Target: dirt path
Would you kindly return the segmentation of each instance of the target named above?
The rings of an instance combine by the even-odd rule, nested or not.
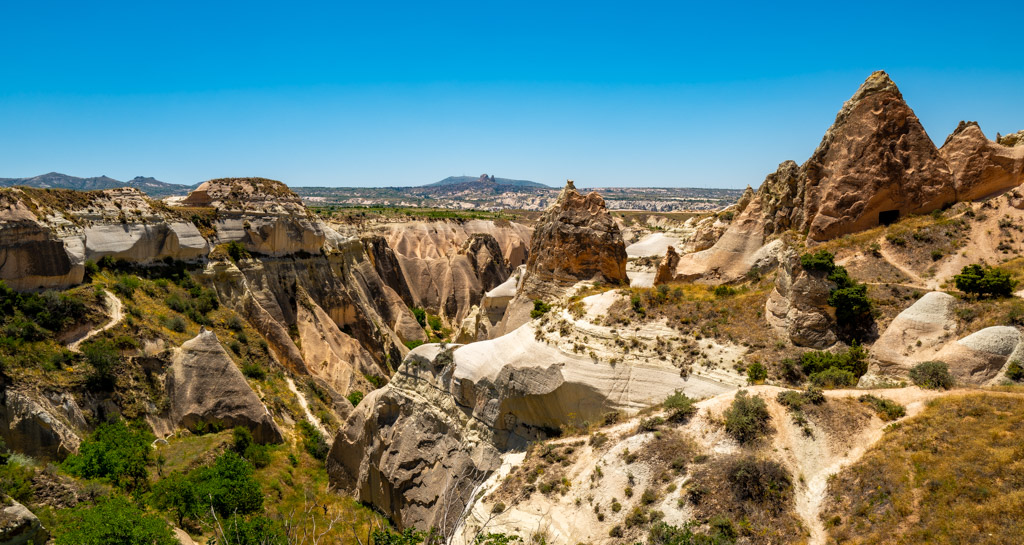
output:
[[[296,396],[308,420],[323,434],[325,438],[330,436],[321,422],[309,409],[307,401],[305,397],[297,388],[293,380],[289,376],[286,380],[288,387]]]
[[[105,304],[110,320],[102,327],[93,329],[88,332],[82,337],[74,341],[66,347],[73,352],[79,352],[79,348],[82,343],[96,335],[105,331],[117,325],[123,319],[123,305],[119,298],[118,298],[108,291],[105,294]]]
[[[911,282],[903,285],[910,285],[919,289],[930,290],[935,289],[930,286],[928,282],[921,278],[918,273],[900,263],[891,251],[891,247],[888,242],[882,242],[880,251],[881,257],[888,263],[905,275]],[[938,282],[933,281],[937,287]]]

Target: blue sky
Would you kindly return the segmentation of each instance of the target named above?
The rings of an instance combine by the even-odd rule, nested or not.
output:
[[[3,0],[0,11],[0,177],[19,177],[57,171],[79,176],[152,176],[168,182],[193,183],[214,177],[258,175],[296,185],[418,185],[454,175],[486,173],[559,185],[568,177],[585,186],[757,186],[783,159],[806,160],[841,106],[873,69],[886,69],[939,145],[961,119],[978,120],[988,137],[1024,128],[1024,62],[1018,45],[1023,8],[1019,2],[955,3],[930,2],[796,3],[574,2],[357,3],[249,2],[36,2]]]

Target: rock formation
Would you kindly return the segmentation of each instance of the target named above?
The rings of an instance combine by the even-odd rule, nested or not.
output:
[[[585,196],[581,195],[570,180],[559,196],[555,204],[542,215],[534,230],[530,253],[523,279],[519,285],[516,296],[509,304],[504,316],[491,333],[492,338],[511,332],[528,321],[534,300],[554,300],[564,295],[567,289],[580,281],[597,281],[617,285],[628,285],[629,281],[626,272],[627,255],[621,233],[599,194],[593,192]]]
[[[896,376],[904,376],[914,364],[934,358],[935,354],[943,347],[956,332],[956,321],[953,309],[955,298],[943,292],[929,292],[899,314],[893,320],[872,346],[871,351],[873,357],[876,361],[869,370],[869,375]]]
[[[360,500],[382,509],[402,528],[439,528],[446,536],[458,523],[475,486],[498,467],[499,453],[493,443],[492,432],[485,426],[471,426],[471,416],[456,405],[454,398],[446,393],[452,386],[453,361],[450,354],[438,345],[425,345],[413,351],[388,385],[367,395],[356,408],[337,436],[328,456],[327,465],[331,486],[353,493]]]
[[[925,213],[956,202],[961,192],[967,198],[1008,181],[1006,176],[971,174],[975,169],[963,158],[981,145],[971,130],[960,130],[961,135],[952,138],[948,152],[940,154],[895,85],[884,71],[872,74],[842,108],[811,157],[802,166],[790,161],[783,162],[764,182],[747,204],[738,203],[734,220],[708,249],[681,256],[674,279],[720,283],[738,280],[751,266],[769,264],[762,245],[790,229],[805,233],[810,240],[822,241],[894,221],[908,214]],[[695,235],[696,250],[717,237],[710,225]],[[1018,172],[1004,159],[1001,172]],[[947,161],[954,158],[953,173]]]
[[[950,167],[955,183],[956,198],[960,201],[980,199],[1024,183],[1024,146],[1011,147],[988,140],[976,122],[967,122],[961,121],[957,128],[946,140],[939,152]]]
[[[822,271],[809,271],[801,267],[795,253],[789,252],[785,258],[777,276],[775,286],[765,305],[765,316],[769,324],[778,334],[798,346],[822,349],[829,347],[837,342],[835,317],[827,302],[831,291],[836,286],[826,279],[826,273]]]
[[[263,443],[273,443],[282,441],[281,432],[264,405],[249,385],[239,369],[225,351],[212,331],[201,331],[196,337],[182,344],[174,353],[167,374],[167,388],[170,405],[169,417],[172,425],[190,428],[201,422],[205,424],[217,423],[222,428],[241,426],[249,428],[256,440]]]
[[[535,228],[531,245],[532,251],[527,262],[526,283],[548,282],[572,284],[581,280],[598,280],[612,284],[627,284],[625,246],[618,227],[606,208],[604,201],[596,192],[581,196],[570,180],[555,203],[540,219]]]
[[[36,515],[20,503],[0,494],[0,545],[43,545],[48,542],[49,535]]]
[[[68,454],[77,452],[81,440],[77,432],[86,428],[86,422],[81,410],[70,394],[45,394],[32,390],[3,384],[0,376],[0,435],[8,447],[37,458],[48,460],[62,459]]]

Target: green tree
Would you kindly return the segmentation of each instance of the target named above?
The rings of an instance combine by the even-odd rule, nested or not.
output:
[[[113,422],[100,424],[94,432],[80,445],[78,454],[71,455],[64,462],[64,469],[74,475],[85,478],[106,479],[115,485],[128,490],[148,487],[148,475],[146,467],[151,460],[153,435],[141,425],[129,427],[124,421],[118,420]]]
[[[687,420],[697,412],[696,401],[688,396],[680,390],[676,390],[673,394],[667,397],[663,405],[668,414],[668,421],[673,422],[683,422]]]
[[[87,506],[83,503],[67,512],[66,517],[56,527],[54,532],[56,545],[178,545],[178,541],[174,536],[168,524],[158,517],[147,515],[124,498],[119,496],[100,500],[95,506]]]
[[[154,485],[152,495],[153,506],[162,510],[172,512],[179,527],[183,527],[185,519],[197,519],[204,514],[204,504],[194,480],[179,472],[174,472],[169,475]]]
[[[917,386],[930,389],[949,389],[954,386],[955,380],[949,370],[948,366],[945,362],[937,361],[927,361],[915,365],[909,372],[909,377]]]
[[[195,485],[198,496],[205,505],[212,506],[221,517],[227,517],[236,514],[244,515],[262,510],[263,504],[263,495],[259,484],[253,477],[253,466],[236,453],[229,450],[218,457],[213,465],[196,469],[189,473],[189,477]]]
[[[954,281],[957,288],[962,291],[982,298],[989,297],[1007,297],[1011,295],[1017,283],[1007,271],[986,265],[972,264],[964,267],[960,274],[954,276]]]

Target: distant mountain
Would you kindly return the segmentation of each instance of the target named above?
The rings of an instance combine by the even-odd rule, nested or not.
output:
[[[434,187],[458,185],[473,183],[522,188],[538,188],[551,189],[551,187],[541,183],[530,181],[501,178],[497,178],[491,175],[484,174],[477,178],[469,176],[451,176],[437,182],[426,185],[422,187]]]
[[[152,198],[158,198],[177,195],[187,195],[189,191],[195,188],[198,184],[190,186],[163,182],[151,177],[136,177],[131,180],[123,182],[106,176],[83,178],[52,172],[29,178],[0,178],[0,187],[25,186],[39,188],[49,188],[70,189],[83,191],[111,189],[122,187],[132,187],[142,191]]]

